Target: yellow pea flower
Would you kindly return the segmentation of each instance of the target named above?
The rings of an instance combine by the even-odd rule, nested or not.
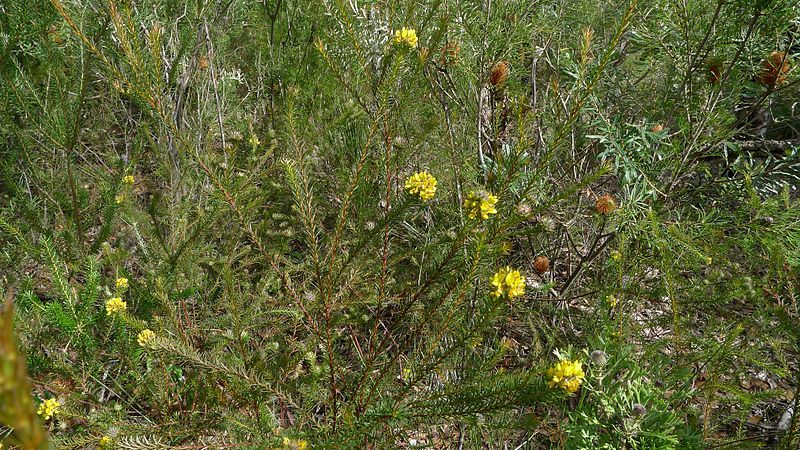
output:
[[[399,44],[403,44],[407,45],[412,48],[416,48],[418,44],[418,38],[414,29],[408,28],[403,27],[395,32],[395,36],[394,38],[395,42]]]
[[[472,191],[464,201],[464,208],[467,214],[470,219],[475,219],[479,217],[484,220],[487,219],[490,214],[497,214],[496,205],[499,199],[494,195],[487,192],[483,192],[477,193]]]
[[[524,295],[525,291],[525,285],[526,279],[518,270],[514,270],[507,266],[495,273],[491,279],[491,284],[493,288],[491,295],[495,297],[506,295],[510,298],[515,298]]]
[[[153,331],[149,329],[143,329],[137,336],[137,342],[139,346],[143,347],[147,347],[147,346],[155,335]]]
[[[126,310],[127,304],[119,297],[113,297],[107,301],[105,305],[106,309],[107,315],[111,316],[110,315],[122,312]]]
[[[432,175],[425,171],[415,173],[408,178],[405,182],[405,188],[410,195],[418,195],[422,201],[427,201],[433,198],[435,194],[437,181]]]
[[[38,415],[42,416],[45,421],[48,420],[56,414],[58,410],[61,405],[56,399],[50,398],[41,403],[37,411]]]
[[[283,444],[284,450],[306,450],[308,447],[308,442],[304,440],[300,439],[296,440],[287,438],[289,437],[283,437]]]
[[[582,362],[578,360],[571,361],[566,359],[562,359],[554,366],[546,371],[546,375],[548,379],[548,386],[552,388],[560,388],[571,394],[577,391],[585,380],[585,373],[582,367]]]

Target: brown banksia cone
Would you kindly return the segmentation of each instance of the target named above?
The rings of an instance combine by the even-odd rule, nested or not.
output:
[[[534,260],[533,265],[536,271],[541,274],[548,271],[550,268],[550,261],[548,257],[543,255],[538,255]]]
[[[707,74],[707,78],[710,84],[714,84],[718,83],[721,79],[722,72],[723,66],[722,60],[718,59],[710,59],[706,64]]]
[[[440,64],[444,66],[453,66],[457,64],[461,48],[458,42],[447,41],[441,50],[440,60]]]
[[[505,84],[508,78],[510,72],[508,63],[505,61],[498,61],[493,67],[491,71],[489,81],[492,86],[496,88],[502,88]]]
[[[609,214],[617,208],[617,204],[613,197],[609,194],[605,194],[596,200],[596,208],[599,213],[604,214]]]
[[[48,31],[48,36],[53,43],[58,44],[62,44],[64,41],[63,37],[62,37],[60,32],[56,26],[51,26],[49,30]]]
[[[783,84],[786,81],[787,75],[791,67],[787,56],[785,52],[776,52],[771,53],[762,63],[762,70],[758,77],[758,82],[765,86],[771,87]]]

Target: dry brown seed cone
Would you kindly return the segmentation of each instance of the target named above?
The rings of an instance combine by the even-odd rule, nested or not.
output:
[[[536,271],[541,274],[548,271],[550,268],[550,261],[548,257],[543,255],[538,255],[534,260],[533,265]]]

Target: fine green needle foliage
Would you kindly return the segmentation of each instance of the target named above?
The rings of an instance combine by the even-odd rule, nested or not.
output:
[[[594,0],[389,0],[225,0],[8,0],[0,3],[0,290],[7,299],[0,308],[0,448],[127,449],[683,449],[796,448],[800,443],[800,310],[800,70],[800,5],[794,0]]]

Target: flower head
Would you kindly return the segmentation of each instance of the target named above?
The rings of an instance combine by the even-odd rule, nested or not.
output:
[[[127,175],[122,178],[123,183],[128,185],[132,185],[135,183],[135,179],[134,176],[130,175]]]
[[[123,194],[119,194],[115,196],[115,204],[119,204],[118,205],[123,203],[125,199],[125,197]]]
[[[405,188],[410,195],[418,195],[422,201],[428,201],[435,196],[437,180],[427,172],[424,171],[415,173],[408,178],[405,182]]]
[[[528,218],[529,218],[532,212],[532,208],[531,207],[528,203],[522,202],[517,205],[516,210],[517,214],[518,214],[523,217]]]
[[[284,450],[306,450],[308,447],[308,442],[304,440],[300,439],[291,439],[287,437],[283,437],[283,446]]]
[[[578,360],[572,361],[566,359],[562,359],[554,366],[547,370],[546,375],[548,379],[548,386],[552,388],[561,388],[571,394],[575,392],[579,389],[585,378],[585,374],[582,367],[582,362]]]
[[[119,297],[113,297],[107,301],[105,305],[106,309],[107,315],[110,315],[122,312],[126,310],[127,304]]]
[[[137,341],[138,345],[142,347],[146,347],[150,342],[155,335],[153,331],[149,329],[143,329],[137,336]]]
[[[510,298],[515,298],[524,295],[525,285],[525,277],[521,275],[519,271],[511,269],[508,265],[495,273],[491,279],[491,284],[493,288],[491,295],[495,297],[506,295]]]
[[[496,206],[498,199],[496,196],[488,192],[483,192],[477,193],[472,191],[464,201],[463,205],[469,218],[472,219],[480,218],[486,220],[490,214],[497,214]]]
[[[43,417],[44,420],[48,420],[58,412],[58,409],[61,405],[55,398],[50,398],[41,403],[37,411],[37,414]]]
[[[407,45],[412,48],[416,48],[418,44],[418,38],[414,29],[408,28],[403,27],[395,32],[394,41],[399,44],[403,44]]]
[[[461,48],[458,42],[451,41],[447,41],[442,48],[441,51],[440,63],[445,66],[453,66],[457,64]]]
[[[589,354],[592,364],[595,364],[599,366],[603,366],[607,363],[608,359],[608,355],[604,351],[600,350],[594,350]]]
[[[111,446],[112,442],[112,438],[109,436],[104,436],[102,437],[101,437],[98,443],[101,448],[108,448]]]
[[[509,75],[509,64],[505,61],[498,61],[492,68],[490,75],[489,81],[492,86],[496,88],[502,87],[505,83]]]
[[[128,281],[128,279],[124,277],[119,277],[121,278],[117,278],[115,284],[117,289],[119,289],[123,291],[127,290],[128,286],[129,286]]]
[[[716,57],[709,59],[706,63],[706,68],[707,72],[706,76],[709,83],[714,84],[718,83],[722,77],[723,67],[724,61]]]
[[[605,194],[596,200],[596,208],[599,213],[604,214],[609,214],[617,208],[617,204],[613,197],[609,194]]]
[[[768,87],[772,87],[783,84],[786,80],[787,76],[791,69],[791,66],[786,53],[777,51],[772,53],[762,62],[762,70],[758,77],[758,81],[763,85]]]

